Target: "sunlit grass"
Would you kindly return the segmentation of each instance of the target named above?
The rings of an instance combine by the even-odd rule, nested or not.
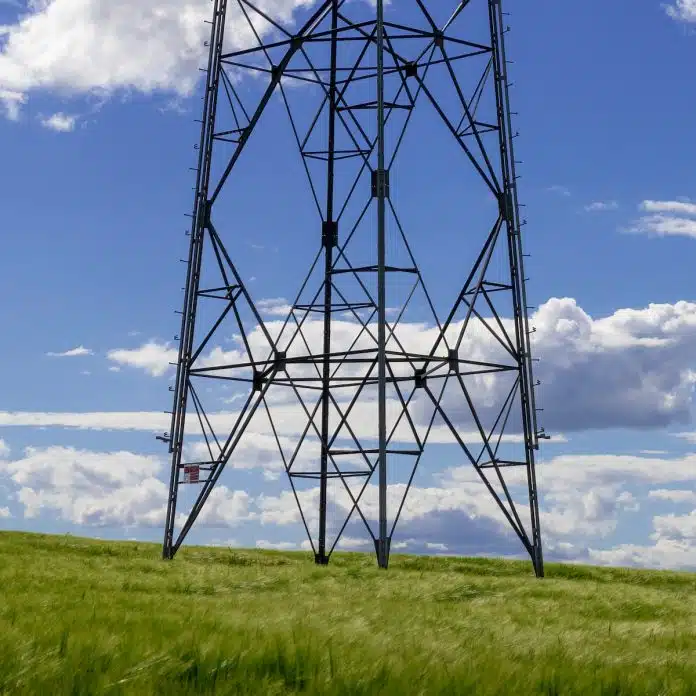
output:
[[[158,545],[93,541],[71,537],[0,533],[0,694],[286,694],[507,694],[640,695],[696,694],[696,575],[547,564],[547,579],[535,580],[529,563],[479,559],[427,558],[394,555],[388,572],[376,570],[371,555],[337,554],[328,567],[315,567],[309,554],[184,547],[173,562],[160,561]]]

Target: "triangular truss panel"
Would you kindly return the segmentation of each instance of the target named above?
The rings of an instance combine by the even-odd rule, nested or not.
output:
[[[362,528],[382,567],[387,567],[392,537],[433,431],[459,446],[461,462],[474,469],[531,558],[537,575],[544,574],[533,454],[543,433],[537,428],[515,167],[501,0],[366,2],[341,0],[307,3],[293,14],[276,17],[264,2],[214,0],[194,203],[171,428],[166,435],[173,461],[163,556],[173,558],[226,467],[251,467],[256,460],[286,475],[318,564],[326,564],[346,529]],[[252,293],[246,276],[237,266],[240,238],[265,234],[263,214],[245,220],[243,196],[234,200],[235,183],[243,181],[245,169],[268,190],[268,215],[283,207],[283,224],[296,252],[282,275],[296,286],[282,296]],[[417,261],[424,252],[446,254],[448,272],[431,295]],[[190,483],[198,493],[190,510],[177,513],[179,488]],[[280,171],[272,159],[282,137],[295,158]],[[296,262],[300,251],[310,252],[302,270]],[[249,457],[254,447],[271,444],[261,455]],[[293,196],[281,197],[284,179]],[[448,197],[448,207],[432,203]],[[426,156],[444,146],[437,158]]]

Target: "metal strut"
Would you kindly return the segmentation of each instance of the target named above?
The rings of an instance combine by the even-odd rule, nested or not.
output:
[[[323,351],[321,411],[321,461],[318,550],[315,560],[317,564],[326,565],[328,561],[326,541],[328,472],[330,432],[329,428],[330,406],[332,301],[332,285],[333,251],[338,242],[337,224],[334,218],[334,202],[335,144],[337,98],[337,60],[338,0],[331,0],[331,36],[328,108],[327,188],[326,201],[326,219],[323,224],[323,233],[322,237],[325,261],[324,270],[324,292]]]
[[[204,237],[209,221],[208,191],[212,158],[213,137],[220,76],[220,69],[225,27],[227,0],[214,0],[210,39],[210,49],[207,69],[197,171],[196,192],[194,201],[182,319],[170,433],[169,451],[172,456],[168,501],[163,548],[163,557],[171,560],[176,550],[173,539],[176,513],[179,474],[182,466],[182,450],[184,435],[185,418],[189,392],[189,371],[193,348],[196,312]]]
[[[385,164],[384,43],[384,0],[376,0],[376,33],[377,69],[376,73],[377,93],[377,167],[376,171],[377,185],[377,237],[378,291],[378,403],[379,477],[378,485],[379,535],[376,546],[378,564],[379,568],[387,568],[389,555],[389,539],[387,531],[387,437],[386,404],[387,368],[386,343],[386,190],[387,172]]]
[[[504,200],[506,219],[516,341],[519,354],[519,371],[522,418],[527,464],[527,473],[532,535],[531,554],[536,575],[543,578],[544,572],[538,498],[535,469],[535,451],[539,449],[539,433],[537,428],[534,379],[527,305],[518,198],[516,169],[513,148],[513,136],[504,38],[502,0],[490,0],[489,6],[492,46],[493,67],[495,78],[499,142],[504,182]]]

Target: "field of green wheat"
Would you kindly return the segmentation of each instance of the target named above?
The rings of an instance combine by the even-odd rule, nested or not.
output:
[[[379,571],[368,554],[337,554],[328,567],[316,567],[308,554],[193,547],[182,549],[173,562],[160,561],[158,545],[106,542],[78,538],[0,532],[0,693],[16,695],[157,694],[335,694],[355,696],[371,694],[476,694],[671,695],[696,694],[696,575],[548,564],[546,579],[535,580],[529,563],[478,559],[393,556],[389,571]]]

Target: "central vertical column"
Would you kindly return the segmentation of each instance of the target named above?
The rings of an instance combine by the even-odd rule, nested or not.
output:
[[[377,18],[376,27],[377,49],[377,166],[376,179],[377,209],[377,263],[378,293],[378,398],[379,480],[379,537],[377,543],[377,559],[379,568],[387,568],[389,553],[387,530],[387,477],[386,432],[386,278],[385,263],[386,249],[385,238],[387,179],[385,168],[384,119],[384,0],[377,0]]]
[[[330,438],[329,428],[331,364],[330,357],[331,346],[332,282],[333,248],[337,241],[337,223],[333,220],[334,206],[335,131],[336,111],[336,89],[338,5],[339,0],[332,0],[332,33],[331,37],[330,78],[328,101],[329,116],[328,123],[327,188],[326,221],[323,223],[322,238],[325,254],[323,346],[321,435],[320,487],[318,548],[314,559],[317,564],[325,565],[329,562],[326,553],[327,487],[328,479],[328,446]]]

